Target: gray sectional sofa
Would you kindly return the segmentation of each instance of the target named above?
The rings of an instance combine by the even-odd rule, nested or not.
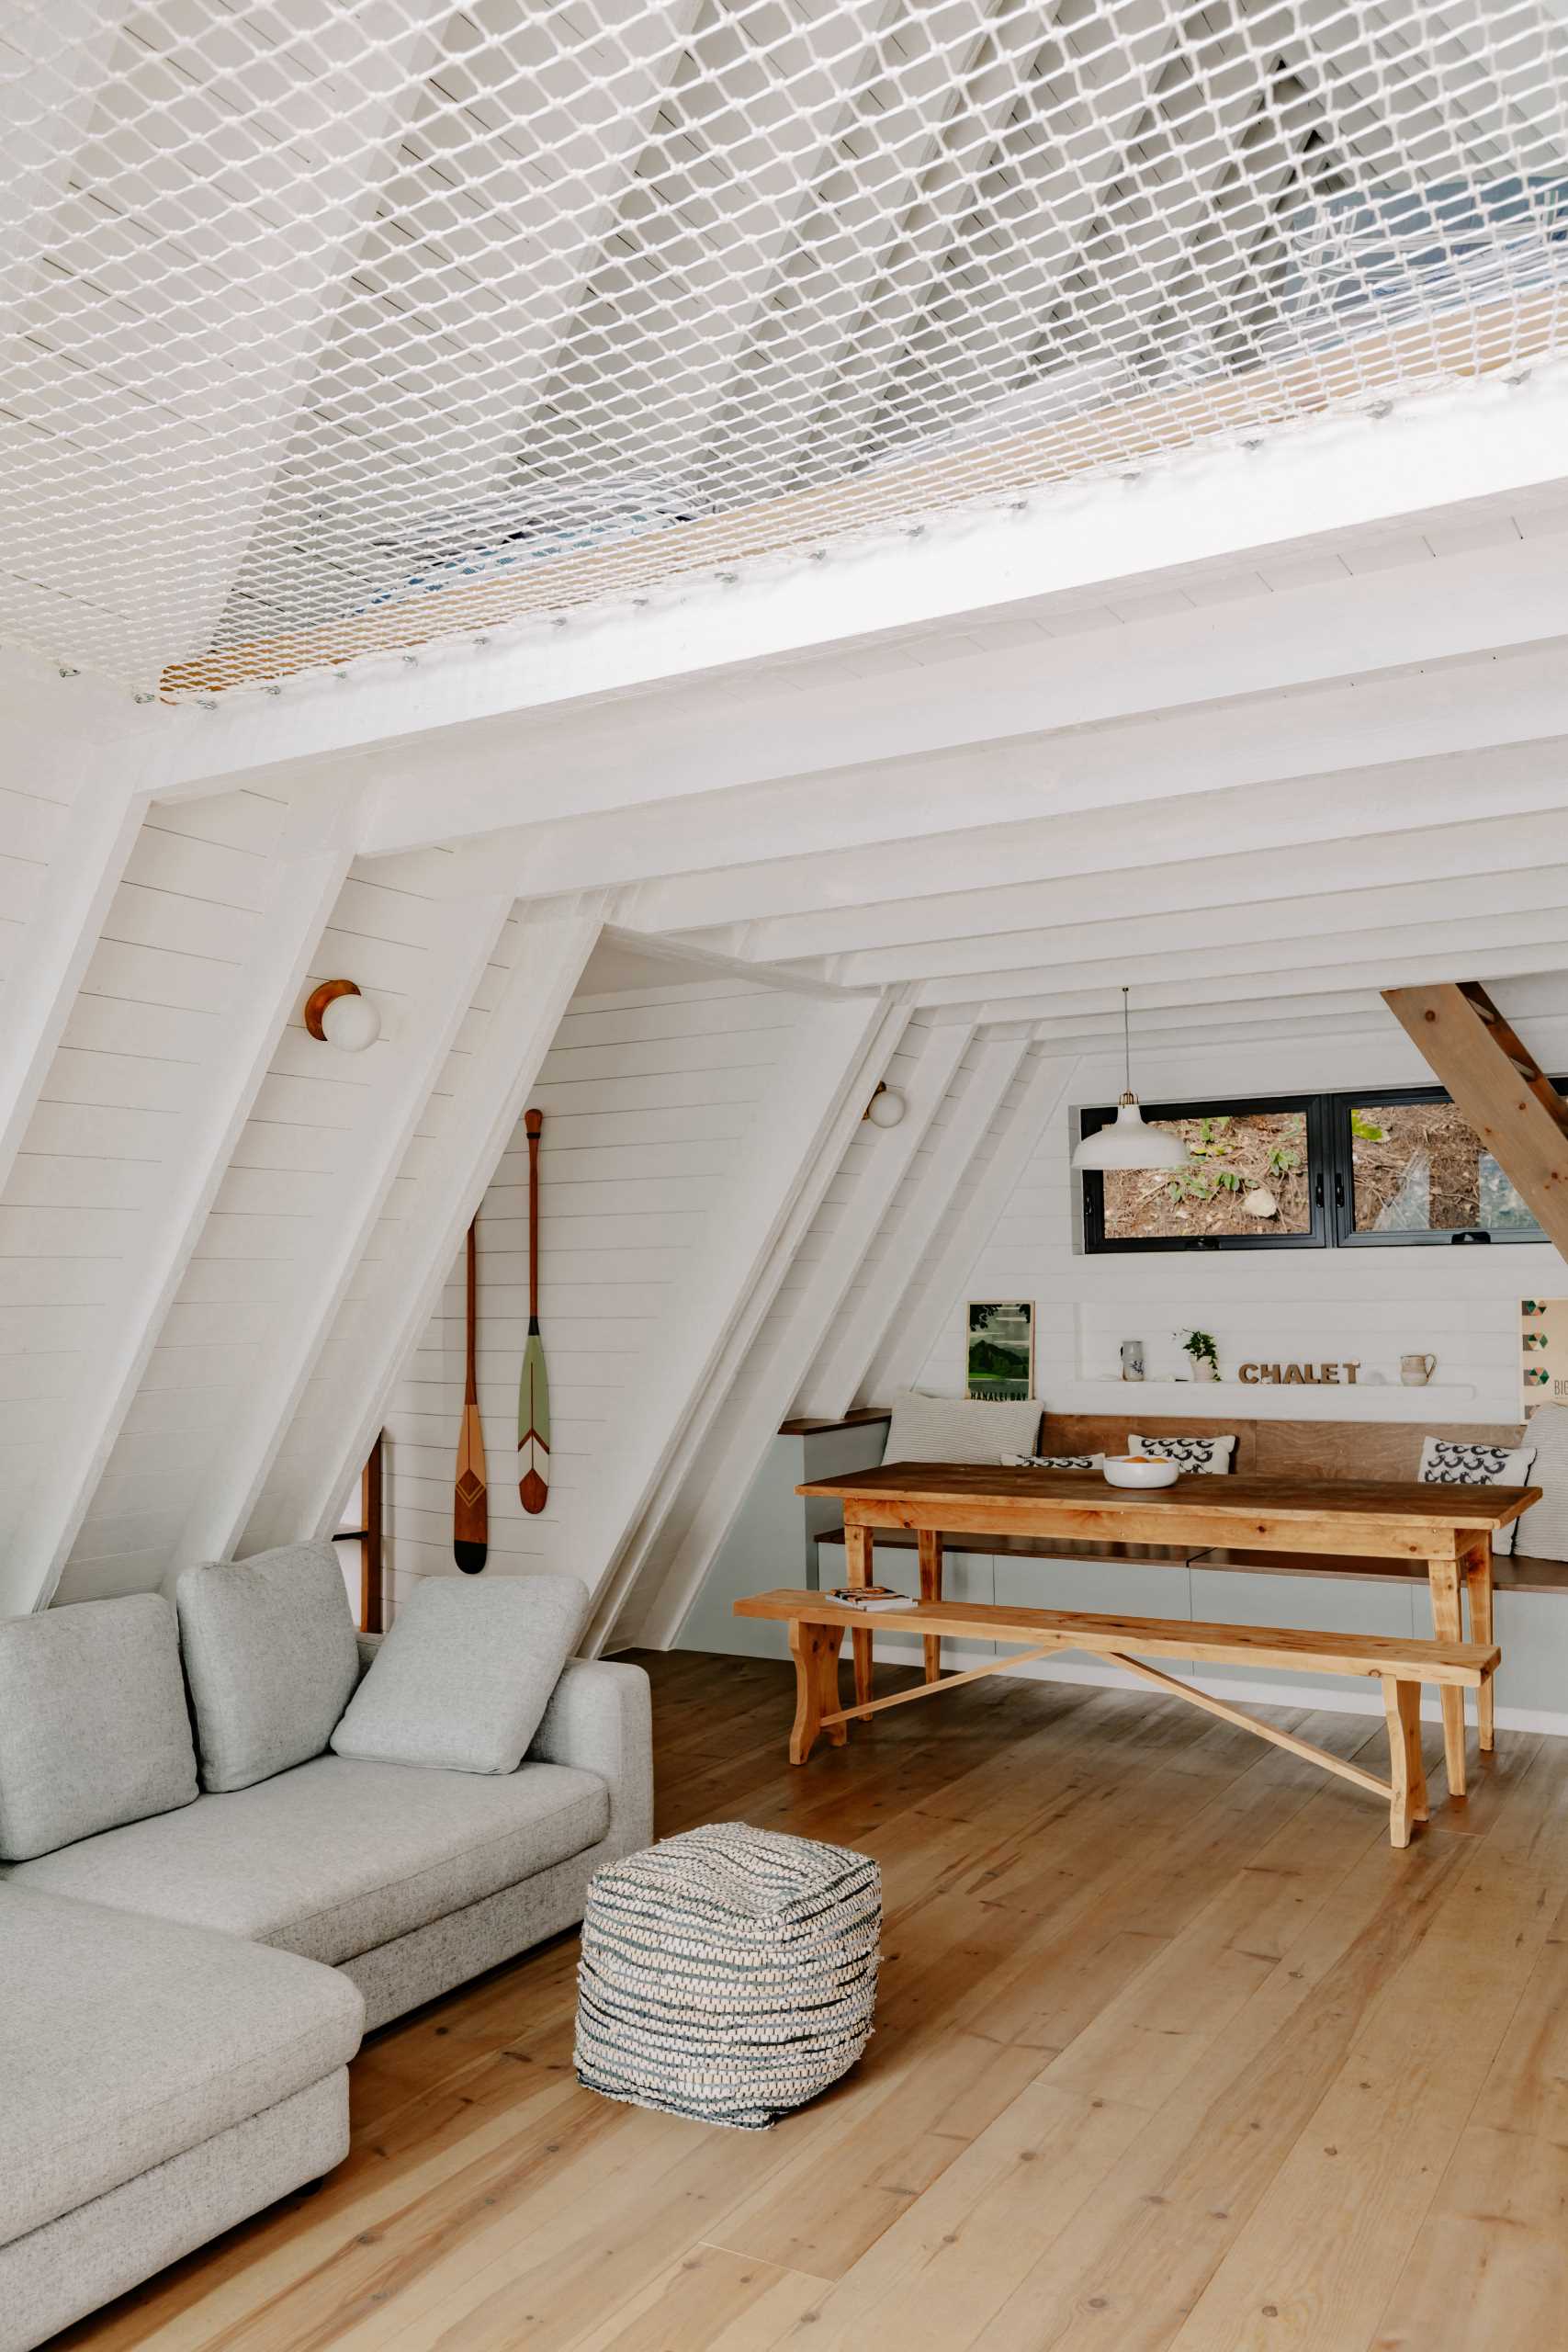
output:
[[[648,1843],[652,1831],[648,1680],[633,1667],[570,1659],[558,1673],[520,1765],[420,1765],[326,1751],[329,1736],[351,1747],[345,1712],[376,1646],[353,1632],[335,1558],[323,1544],[214,1570],[187,1611],[152,1595],[81,1604],[0,1625],[0,2352],[28,2352],[59,2328],[339,2162],[348,2147],[347,2064],[365,2032],[579,1921],[594,1871]],[[464,1753],[464,1684],[437,1680],[426,1743]],[[512,1665],[492,1632],[479,1680],[504,1681]],[[539,1672],[520,1638],[517,1677]],[[403,1660],[403,1689],[418,1690],[417,1660]]]

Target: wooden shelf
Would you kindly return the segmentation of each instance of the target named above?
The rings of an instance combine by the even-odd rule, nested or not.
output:
[[[1206,1382],[1155,1378],[1134,1383],[1111,1374],[1081,1377],[1076,1385],[1099,1391],[1159,1391],[1163,1396],[1172,1394],[1254,1402],[1262,1397],[1291,1394],[1292,1403],[1301,1403],[1309,1396],[1375,1397],[1382,1405],[1396,1397],[1409,1400],[1426,1396],[1472,1397],[1476,1394],[1472,1384],[1427,1382],[1416,1388],[1399,1382],[1372,1382],[1311,1384],[1228,1381]]]

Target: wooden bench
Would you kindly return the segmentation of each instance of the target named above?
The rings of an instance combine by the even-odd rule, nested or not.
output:
[[[1496,1668],[1500,1652],[1489,1644],[1342,1635],[1315,1632],[1121,1617],[985,1604],[924,1601],[869,1615],[804,1590],[784,1589],[738,1600],[735,1614],[787,1623],[796,1677],[796,1713],[788,1747],[792,1764],[804,1765],[821,1734],[842,1745],[850,1722],[964,1685],[1066,1649],[1105,1657],[1140,1680],[1301,1757],[1387,1801],[1392,1845],[1403,1848],[1429,1810],[1420,1746],[1420,1686],[1482,1690]],[[1148,1657],[1375,1678],[1381,1682],[1390,1747],[1390,1778],[1386,1781],[1148,1664]],[[846,1708],[840,1704],[838,1660],[845,1634],[869,1628],[933,1640],[967,1637],[1019,1645],[1016,1655]]]

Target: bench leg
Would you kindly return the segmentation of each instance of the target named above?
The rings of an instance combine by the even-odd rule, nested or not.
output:
[[[1438,1640],[1461,1641],[1463,1636],[1459,1564],[1455,1558],[1433,1558],[1427,1561],[1434,1633]],[[1451,1799],[1466,1795],[1466,1732],[1462,1689],[1446,1684],[1440,1688],[1447,1779]]]
[[[846,1585],[865,1586],[872,1581],[872,1536],[870,1528],[845,1523]],[[870,1701],[873,1693],[873,1634],[857,1629],[851,1634],[856,1704]]]
[[[1472,1552],[1466,1563],[1466,1579],[1470,1606],[1471,1639],[1489,1645],[1494,1640],[1493,1569],[1490,1538],[1483,1545]],[[1479,1748],[1483,1755],[1495,1751],[1495,1698],[1493,1676],[1486,1676],[1477,1694]]]
[[[841,1640],[841,1628],[807,1624],[796,1619],[790,1623],[789,1639],[796,1674],[796,1710],[789,1744],[789,1758],[793,1765],[805,1765],[821,1731],[823,1713],[836,1712],[837,1659]],[[829,1736],[841,1742],[844,1727],[840,1724]]]
[[[1400,1849],[1409,1845],[1414,1824],[1427,1819],[1429,1810],[1420,1742],[1420,1683],[1382,1677],[1382,1682],[1389,1741],[1391,1781],[1390,1845]]]
[[[922,1602],[941,1601],[942,1595],[942,1538],[940,1532],[920,1530],[918,1535],[919,1579],[919,1596]],[[924,1673],[926,1683],[936,1683],[941,1678],[941,1638],[928,1636],[923,1641]]]
[[[840,1660],[842,1640],[841,1628],[820,1628],[823,1637],[818,1653],[818,1705],[823,1716],[837,1714],[842,1704],[840,1688]],[[848,1725],[840,1722],[827,1725],[826,1735],[833,1746],[843,1747],[848,1740]]]

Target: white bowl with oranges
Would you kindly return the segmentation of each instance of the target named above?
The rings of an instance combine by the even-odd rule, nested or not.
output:
[[[1161,1488],[1174,1484],[1179,1475],[1178,1465],[1173,1462],[1145,1455],[1108,1455],[1102,1464],[1104,1479],[1113,1487],[1136,1489]]]

